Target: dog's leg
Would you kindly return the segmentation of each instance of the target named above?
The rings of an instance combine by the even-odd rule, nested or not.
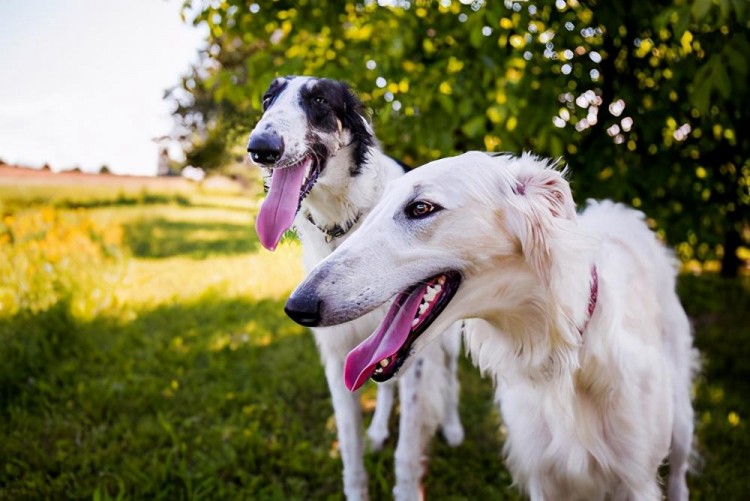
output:
[[[668,500],[673,501],[687,501],[689,497],[689,492],[686,479],[692,447],[694,422],[694,413],[691,402],[689,385],[684,381],[676,381],[674,392],[674,416],[669,459],[670,471],[668,485]]]
[[[368,487],[367,474],[363,463],[364,446],[362,432],[362,415],[359,398],[359,392],[353,393],[349,392],[343,383],[343,361],[330,359],[326,361],[325,371],[332,398],[339,442],[339,446],[343,464],[343,480],[345,497],[350,501],[363,501],[368,499]]]
[[[459,412],[459,400],[458,359],[460,354],[463,331],[463,322],[457,322],[448,328],[442,335],[441,340],[447,373],[448,383],[445,389],[445,413],[441,428],[442,434],[449,445],[455,447],[461,444],[464,438],[464,430],[461,423]]]
[[[608,499],[612,501],[661,501],[663,497],[659,484],[655,479],[644,483],[637,488],[628,487],[623,484],[619,485]]]
[[[393,405],[395,388],[395,384],[385,383],[378,385],[376,405],[372,420],[367,432],[373,450],[377,451],[381,449],[385,441],[389,435],[388,425]]]
[[[691,326],[687,317],[675,294],[670,294],[664,301],[666,350],[672,364],[673,421],[669,457],[670,473],[668,483],[668,500],[673,501],[688,501],[689,493],[686,478],[692,451],[694,427],[694,412],[691,399],[692,380],[699,367],[699,354],[692,346]]]
[[[420,384],[424,374],[424,357],[421,356],[415,360],[413,365],[400,376],[399,381],[400,416],[399,421],[399,437],[395,453],[395,464],[396,482],[393,492],[395,501],[410,501],[423,499],[420,484],[424,469],[423,463],[426,459],[423,455],[424,444],[422,424],[423,419],[421,400],[428,396],[420,394]]]
[[[692,437],[693,439],[693,412],[688,395],[687,403],[688,405],[679,410],[675,409],[675,420],[673,426],[671,447],[669,456],[670,472],[668,484],[668,499],[671,501],[687,501],[689,497],[689,493],[686,478],[690,456]]]
[[[400,412],[399,429],[399,438],[395,454],[396,482],[393,495],[396,500],[413,500],[422,498],[420,482],[425,472],[428,458],[427,451],[431,439],[444,421],[446,405],[446,388],[449,375],[445,365],[445,358],[442,346],[438,341],[427,345],[422,351],[412,366],[402,373],[399,379]]]
[[[674,383],[674,416],[669,457],[670,471],[668,486],[668,500],[673,501],[686,501],[690,498],[686,479],[692,452],[694,425],[694,412],[690,396],[693,365],[689,369],[691,374],[678,378]],[[697,361],[697,352],[690,349],[690,357]],[[688,369],[683,366],[683,373],[687,373]]]

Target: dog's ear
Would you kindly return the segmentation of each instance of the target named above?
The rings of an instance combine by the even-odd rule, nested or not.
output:
[[[348,131],[350,135],[353,148],[353,163],[351,169],[351,175],[357,175],[361,170],[362,166],[366,160],[370,149],[375,143],[374,135],[365,115],[364,106],[348,85],[340,83],[341,87],[342,101],[343,105],[338,117],[342,125],[342,128]]]
[[[521,212],[517,221],[521,223],[517,232],[525,261],[548,289],[562,316],[557,323],[560,331],[570,341],[575,341],[578,336],[577,326],[582,324],[586,314],[590,294],[589,284],[596,240],[580,228],[577,221],[575,206],[569,185],[564,175],[554,164],[547,164],[533,157],[525,156],[520,159],[510,186],[515,207]]]
[[[352,134],[361,135],[371,135],[367,122],[363,105],[353,91],[347,84],[340,82],[341,99],[342,105],[339,115],[343,128],[348,129]]]
[[[520,167],[511,181],[511,190],[515,199],[514,203],[523,213],[523,227],[519,229],[519,237],[523,254],[527,262],[543,281],[549,285],[555,274],[555,264],[564,260],[563,256],[557,255],[561,250],[556,248],[562,232],[575,224],[576,217],[575,207],[569,185],[563,174],[552,165],[548,165],[539,160],[529,157],[523,157],[518,160]]]
[[[576,218],[575,206],[569,185],[564,176],[565,172],[557,171],[555,163],[542,168],[523,170],[519,172],[512,187],[514,194],[526,197],[533,210],[541,214],[546,212],[555,218],[563,218],[572,220]]]

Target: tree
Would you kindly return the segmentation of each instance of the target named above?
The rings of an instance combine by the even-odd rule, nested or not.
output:
[[[527,149],[544,155],[561,156],[571,165],[577,199],[606,196],[643,208],[684,259],[722,257],[723,274],[736,275],[740,263],[735,253],[749,224],[750,146],[750,93],[747,89],[750,19],[746,0],[628,0],[624,2],[561,0],[552,3],[505,0],[502,5],[476,0],[349,2],[332,5],[306,0],[246,4],[238,0],[206,3],[201,11],[184,13],[209,26],[208,45],[198,64],[171,95],[178,101],[177,118],[193,134],[189,162],[213,168],[244,154],[244,141],[260,113],[260,98],[272,78],[280,74],[309,74],[347,80],[371,109],[377,133],[389,153],[413,165],[470,149],[517,151]]]

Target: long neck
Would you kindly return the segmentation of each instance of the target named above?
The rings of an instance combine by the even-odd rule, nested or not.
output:
[[[356,174],[353,174],[354,146],[346,146],[330,158],[312,190],[302,203],[303,212],[307,211],[319,225],[327,226],[362,217],[377,203],[387,182],[401,174],[395,162],[383,154],[375,147],[370,147],[368,155]]]
[[[571,238],[551,233],[547,236],[556,244],[550,251],[550,258],[547,264],[548,275],[542,276],[529,265],[525,257],[519,254],[475,263],[480,271],[472,274],[463,304],[472,310],[473,316],[484,320],[492,326],[492,335],[479,336],[474,343],[470,336],[466,336],[481,368],[497,377],[527,377],[533,379],[558,377],[571,378],[579,366],[579,351],[582,341],[582,330],[588,322],[592,280],[591,272],[597,247],[595,241],[587,238],[575,229],[580,238]]]
[[[481,327],[467,335],[469,350],[482,371],[492,375],[495,380],[522,378],[534,381],[562,377],[568,379],[578,365],[577,353],[579,340],[572,336],[567,325],[559,325],[560,309],[547,289],[530,270],[519,270],[509,279],[508,269],[513,269],[509,262],[503,274],[483,273],[472,286],[467,300],[477,304],[487,304],[487,309],[476,316],[482,319]]]

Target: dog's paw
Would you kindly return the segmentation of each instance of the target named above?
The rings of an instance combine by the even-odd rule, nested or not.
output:
[[[394,501],[425,501],[423,486],[416,482],[410,482],[406,484],[397,483],[393,490]]]
[[[367,431],[367,436],[371,446],[372,450],[376,451],[380,451],[383,447],[386,440],[388,439],[389,435],[388,429],[385,427],[375,427],[371,426]]]
[[[446,424],[441,427],[441,433],[445,439],[448,444],[452,447],[457,447],[463,442],[464,438],[464,430],[460,422],[454,423]]]

